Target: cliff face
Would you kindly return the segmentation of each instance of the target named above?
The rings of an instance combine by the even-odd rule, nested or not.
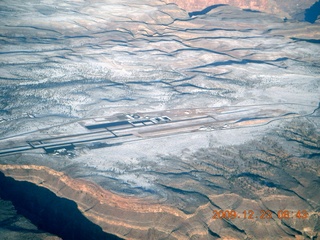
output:
[[[188,231],[191,236],[196,235],[204,236],[208,233],[199,224],[195,224],[190,230],[191,222],[197,214],[187,215],[176,209],[166,206],[154,203],[151,199],[146,200],[130,197],[122,197],[104,189],[97,185],[83,180],[73,179],[62,173],[43,166],[29,165],[12,166],[8,165],[0,165],[0,180],[1,182],[0,193],[11,199],[25,214],[30,219],[42,229],[52,232],[66,239],[121,239],[115,236],[122,237],[130,237],[130,239],[148,239],[152,238],[179,239],[188,239],[184,236],[183,231]],[[210,220],[210,214],[209,203],[199,212],[207,211]],[[183,226],[178,230],[173,232],[178,225]],[[116,235],[107,234],[106,232],[112,233]]]
[[[163,157],[160,162],[165,162],[165,165],[154,165],[148,164],[154,174],[160,174],[157,183],[165,189],[163,200],[153,196],[136,196],[114,193],[100,186],[110,183],[111,179],[103,185],[79,178],[75,178],[45,166],[29,165],[0,165],[0,193],[5,195],[22,207],[28,217],[41,227],[65,239],[116,239],[120,238],[133,239],[244,239],[248,237],[256,240],[260,236],[267,236],[274,239],[281,238],[293,239],[304,238],[317,239],[320,230],[319,193],[313,191],[319,187],[318,178],[320,170],[319,165],[319,135],[314,126],[297,121],[279,132],[282,138],[300,145],[284,146],[267,137],[258,142],[225,148],[213,148],[201,149],[185,158],[189,160],[182,164],[172,156]],[[223,219],[216,216],[214,212],[225,211],[235,210],[238,217],[233,219]],[[283,219],[282,210],[290,211],[290,217]],[[294,156],[295,152],[302,149],[304,156]],[[247,218],[247,213],[251,213],[255,217]],[[146,174],[144,169],[138,173]],[[305,215],[299,215],[303,209]],[[94,178],[98,173],[92,173]]]
[[[76,203],[68,199],[57,196],[55,191],[40,185],[34,184],[34,181],[25,178],[25,181],[17,181],[10,177],[6,177],[0,172],[0,180],[1,184],[0,189],[0,196],[10,200],[18,211],[27,218],[40,229],[58,235],[63,239],[111,239],[118,240],[119,238],[113,235],[103,232],[100,226],[93,223],[85,217],[77,207]],[[40,173],[38,170],[39,176],[33,175],[39,180],[44,177],[44,172]],[[29,234],[31,239],[41,239],[36,236]],[[31,170],[31,175],[36,168],[24,168]],[[51,237],[50,239],[61,239],[57,237]],[[22,231],[17,230],[17,234],[21,234]],[[49,240],[49,238],[45,236],[43,239]],[[19,177],[23,177],[22,173]],[[56,187],[60,187],[58,183]],[[50,174],[49,171],[47,177]]]
[[[165,0],[166,2],[171,3],[175,3],[184,9],[190,12],[199,11],[213,5],[222,4],[226,4],[232,6],[238,7],[243,9],[247,9],[259,11],[278,15],[282,17],[286,17],[290,18],[295,17],[299,18],[304,17],[304,11],[309,8],[314,4],[315,4],[316,0],[307,0],[303,1],[297,0],[288,1],[266,0],[190,0],[186,1],[182,0]]]

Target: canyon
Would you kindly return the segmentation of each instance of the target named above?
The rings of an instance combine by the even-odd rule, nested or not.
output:
[[[315,5],[316,1],[200,1],[131,1],[77,0],[51,1],[33,0],[28,2],[3,0],[0,4],[1,13],[0,22],[1,49],[0,62],[0,203],[11,202],[19,215],[23,215],[29,221],[25,228],[14,228],[23,221],[3,220],[0,225],[0,234],[17,239],[84,239],[319,239],[320,225],[320,161],[319,58],[320,24],[317,16],[313,23],[305,20],[305,13]],[[140,141],[113,142],[108,139],[95,139],[67,148],[59,141],[69,135],[72,140],[92,133],[98,135],[107,129],[109,134],[132,133]],[[150,123],[154,113],[159,113],[159,124],[139,131],[138,115]],[[190,128],[174,131],[178,120],[185,124],[185,119],[174,119],[183,115],[194,121]],[[132,129],[110,131],[114,123],[108,119],[114,119],[117,124],[133,124]],[[23,143],[31,147],[27,151],[6,153],[5,149],[24,147]],[[54,144],[60,147],[45,151],[41,144]],[[8,207],[0,212],[5,220],[6,211],[14,212]],[[167,115],[173,122],[162,123]],[[238,215],[231,218],[231,210]],[[155,128],[160,134],[153,134]]]

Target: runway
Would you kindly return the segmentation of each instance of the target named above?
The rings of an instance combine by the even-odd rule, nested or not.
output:
[[[285,118],[292,118],[302,116],[294,112],[288,111],[288,104],[279,104],[277,105],[264,105],[224,107],[215,108],[187,109],[177,109],[153,112],[146,112],[130,114],[118,114],[114,116],[92,118],[79,120],[77,123],[79,128],[74,130],[80,132],[75,134],[60,134],[58,135],[46,134],[39,138],[40,132],[35,134],[34,133],[26,134],[22,137],[13,137],[0,140],[0,156],[36,150],[49,154],[72,150],[77,148],[86,147],[89,143],[91,147],[109,147],[115,144],[122,144],[129,141],[135,141],[143,139],[196,131],[208,131],[230,129],[245,127],[253,127],[267,124],[273,121]],[[8,141],[15,143],[8,147]]]

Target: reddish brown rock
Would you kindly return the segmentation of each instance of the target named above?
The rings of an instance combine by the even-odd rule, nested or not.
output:
[[[300,14],[306,9],[313,5],[317,0],[313,0],[299,1],[300,0],[289,1],[261,0],[191,0],[187,1],[177,0],[165,0],[166,2],[171,3],[175,3],[184,9],[190,12],[195,11],[199,11],[213,5],[225,4],[237,7],[244,9],[249,9],[269,13],[275,14],[284,17],[291,17],[296,14]]]
[[[58,196],[74,201],[78,205],[78,209],[92,222],[102,227],[104,231],[114,234],[120,237],[128,237],[131,239],[148,239],[158,237],[169,239],[188,239],[187,234],[193,236],[207,236],[207,229],[198,224],[187,223],[193,221],[197,214],[192,214],[188,215],[175,208],[155,203],[152,199],[140,199],[132,197],[123,197],[106,190],[95,184],[81,179],[73,179],[62,173],[43,166],[29,165],[1,165],[0,169],[5,175],[13,178],[19,181],[26,181],[48,189]],[[210,221],[210,213],[209,206],[198,207],[200,212],[207,211],[207,220]],[[173,232],[175,228],[180,225],[180,230]]]

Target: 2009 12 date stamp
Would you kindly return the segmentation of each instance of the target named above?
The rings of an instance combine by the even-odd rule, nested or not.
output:
[[[247,219],[251,220],[262,219],[266,219],[266,220],[274,218],[283,219],[294,219],[292,218],[301,219],[305,219],[309,218],[309,213],[305,210],[290,211],[285,209],[284,210],[280,210],[276,212],[273,212],[269,210],[262,210],[258,211],[250,210],[245,210],[241,212],[238,212],[234,210],[213,210],[213,214],[212,219]]]

